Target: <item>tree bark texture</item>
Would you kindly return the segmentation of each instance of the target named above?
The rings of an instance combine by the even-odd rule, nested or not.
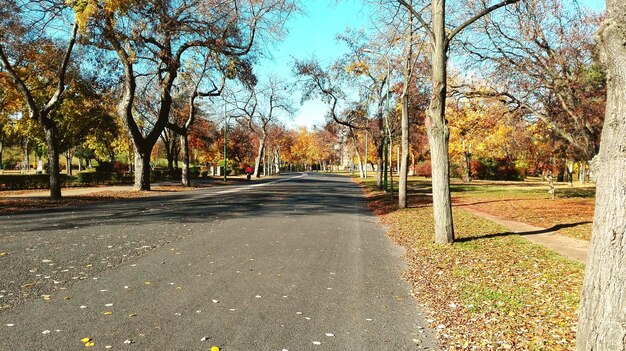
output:
[[[56,132],[54,126],[49,126],[44,129],[45,135],[48,151],[48,170],[50,177],[50,197],[53,199],[61,199],[61,179],[60,175],[59,152],[57,143],[57,139]]]
[[[190,162],[189,157],[189,151],[188,138],[186,133],[180,135],[181,148],[182,158],[181,181],[183,186],[191,186],[191,182],[189,174],[189,166]]]
[[[134,190],[140,190],[149,191],[151,186],[150,177],[150,159],[151,151],[152,147],[150,146],[147,151],[143,148],[141,149],[138,147],[135,148],[135,173]]]
[[[449,181],[449,159],[448,154],[449,132],[445,117],[445,106],[447,86],[447,57],[448,41],[445,30],[445,2],[441,0],[433,0],[432,5],[432,24],[434,36],[432,51],[432,92],[430,104],[427,113],[427,119],[426,124],[429,143],[431,151],[433,208],[435,227],[435,242],[441,244],[454,243],[454,235],[451,200]]]
[[[377,181],[377,187],[379,190],[383,190],[383,170],[384,146],[382,141],[376,145],[377,153],[377,167],[376,171]]]
[[[600,351],[604,350],[621,351],[626,350],[626,98],[625,94],[626,80],[626,3],[621,0],[606,0],[607,16],[597,35],[601,58],[607,68],[607,103],[599,153],[599,165],[596,188],[596,203],[592,239],[582,294],[577,339],[577,350]]]
[[[399,178],[398,203],[400,208],[407,208],[407,192],[408,170],[409,146],[409,127],[408,104],[408,94],[403,97],[402,106],[402,114],[401,127],[402,131],[401,140],[401,150]]]
[[[260,165],[263,160],[264,151],[265,145],[265,138],[260,138],[259,141],[259,145],[257,155],[255,161],[255,167],[254,174],[256,178],[260,178],[262,169],[261,169]]]

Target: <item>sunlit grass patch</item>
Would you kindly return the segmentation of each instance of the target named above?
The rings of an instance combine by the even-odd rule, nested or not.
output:
[[[503,227],[461,209],[454,209],[455,228],[457,241],[454,245],[437,245],[433,243],[433,215],[429,197],[425,195],[414,196],[413,201],[417,206],[400,210],[387,194],[375,191],[375,183],[369,180],[363,183],[369,191],[370,207],[379,211],[381,221],[389,228],[388,235],[405,248],[409,267],[405,274],[406,279],[411,282],[416,298],[431,311],[432,321],[431,326],[437,330],[443,348],[452,350],[467,349],[573,350],[575,346],[575,331],[580,290],[583,276],[583,265],[569,260],[509,232]]]

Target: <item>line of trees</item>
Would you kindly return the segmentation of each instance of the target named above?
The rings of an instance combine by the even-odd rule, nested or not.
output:
[[[522,174],[544,169],[559,174],[571,181],[575,167],[580,171],[579,179],[584,181],[589,170],[598,178],[598,185],[592,247],[584,287],[578,342],[579,350],[625,350],[626,290],[626,251],[623,246],[626,239],[626,171],[624,93],[625,32],[626,4],[616,0],[607,0],[607,17],[582,8],[578,4],[559,0],[445,1],[396,0],[374,2],[381,8],[378,28],[372,36],[349,31],[340,37],[353,51],[325,67],[315,60],[296,61],[295,72],[301,78],[305,98],[320,97],[329,104],[329,116],[338,124],[348,128],[357,154],[361,153],[356,136],[369,137],[377,151],[374,156],[378,165],[378,187],[387,191],[385,166],[393,159],[393,149],[387,146],[398,139],[402,147],[398,207],[407,207],[406,178],[409,171],[408,158],[416,149],[426,149],[432,168],[434,227],[434,242],[449,245],[455,241],[450,192],[451,158],[459,160],[463,180],[469,181],[488,163],[496,163],[498,173]],[[429,145],[411,145],[411,133],[425,131]]]

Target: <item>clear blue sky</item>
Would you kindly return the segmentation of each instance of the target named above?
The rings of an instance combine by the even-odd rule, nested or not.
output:
[[[344,53],[346,49],[335,40],[336,35],[342,32],[347,28],[360,28],[373,29],[371,13],[375,10],[366,1],[348,0],[321,0],[317,1],[305,0],[303,4],[303,13],[298,13],[291,17],[287,24],[288,34],[285,40],[267,48],[270,56],[261,60],[257,69],[260,76],[275,76],[290,80],[294,79],[291,75],[294,58],[305,59],[315,57],[324,65],[330,63]],[[309,101],[300,106],[300,94],[294,94],[293,102],[298,111],[291,120],[284,120],[289,127],[323,125],[328,106],[320,101]],[[602,12],[605,8],[605,0],[562,0],[566,3],[577,1],[580,5]]]

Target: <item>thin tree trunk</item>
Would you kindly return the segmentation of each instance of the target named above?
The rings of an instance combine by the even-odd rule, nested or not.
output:
[[[182,159],[181,182],[183,186],[191,186],[191,182],[189,174],[190,163],[189,156],[189,148],[187,134],[185,133],[180,135]]]
[[[70,150],[69,150],[65,152],[64,155],[66,159],[66,174],[69,176],[73,175],[72,174],[71,161],[72,159]]]
[[[255,161],[255,167],[254,174],[256,178],[260,178],[261,174],[260,173],[262,169],[260,167],[260,163],[262,162],[265,145],[265,138],[259,138],[259,146],[257,155]]]
[[[398,201],[399,208],[406,208],[408,205],[408,196],[407,192],[408,174],[409,139],[410,138],[409,115],[408,107],[409,101],[409,86],[411,83],[413,59],[412,47],[413,43],[412,35],[413,29],[413,17],[409,10],[408,15],[409,20],[406,32],[406,44],[404,62],[404,83],[401,98],[402,102],[401,119],[401,146],[402,154],[399,158],[400,165],[399,170],[399,178]],[[412,1],[410,0],[408,2],[412,7]]]
[[[59,152],[58,150],[56,133],[54,127],[49,128],[44,128],[45,135],[48,151],[48,170],[50,177],[50,197],[53,199],[61,199],[61,182],[59,162]]]
[[[463,151],[464,161],[464,167],[463,182],[470,182],[472,181],[471,172],[471,152],[467,151]]]
[[[4,139],[5,141],[5,136],[3,133],[0,139],[0,170],[2,170],[4,169],[3,158],[4,144],[5,146]]]
[[[626,351],[626,185],[626,99],[624,92],[626,85],[626,49],[623,44],[626,40],[626,30],[623,25],[623,20],[626,16],[626,3],[620,0],[606,0],[607,16],[597,35],[601,60],[607,66],[607,98],[604,124],[598,158],[598,168],[596,192],[596,200],[592,238],[583,286],[577,337],[577,349],[581,351],[601,350]]]
[[[430,104],[427,114],[426,126],[431,152],[432,176],[433,208],[435,227],[435,242],[441,244],[454,242],[454,234],[449,177],[449,161],[448,154],[449,132],[445,119],[445,106],[447,86],[447,35],[445,31],[445,4],[444,0],[432,1],[432,25],[435,40],[432,49],[432,91]]]
[[[376,168],[377,176],[377,187],[379,190],[383,190],[383,170],[384,146],[382,142],[375,146],[377,146],[377,170]]]
[[[354,151],[357,158],[359,172],[359,176],[362,180],[365,176],[363,164],[358,146],[357,140],[353,130],[351,127],[350,133],[351,139],[353,143]]]

